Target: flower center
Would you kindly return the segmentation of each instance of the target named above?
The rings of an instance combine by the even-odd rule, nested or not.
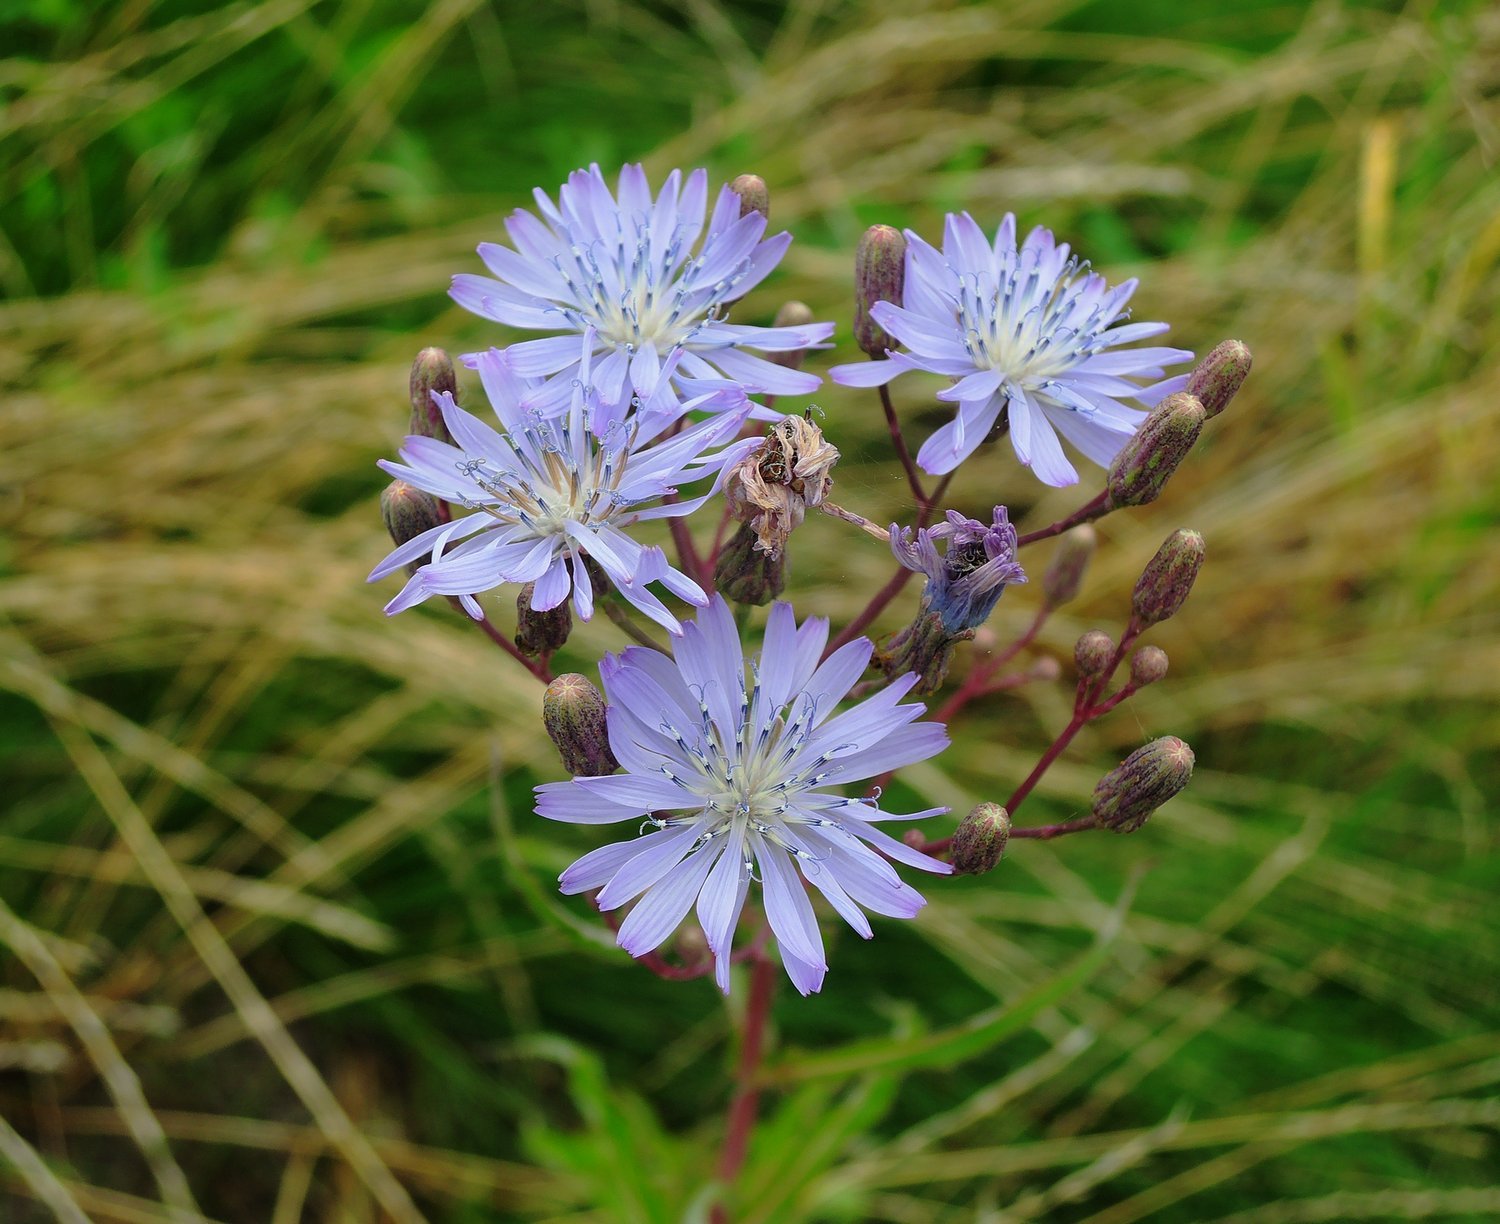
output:
[[[1035,257],[1023,251],[1014,268],[1002,274],[998,285],[991,284],[989,276],[955,271],[959,284],[956,318],[966,350],[978,368],[998,369],[1010,380],[1032,390],[1069,370],[1097,351],[1094,342],[1110,321],[1104,311],[1105,282],[1090,274],[1080,288],[1074,284],[1083,265],[1071,258],[1050,285],[1045,285]]]

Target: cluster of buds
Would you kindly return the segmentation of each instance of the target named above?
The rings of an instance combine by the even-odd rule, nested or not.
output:
[[[949,510],[943,523],[916,531],[892,525],[890,532],[891,547],[901,565],[927,577],[915,621],[880,644],[875,661],[887,675],[915,672],[920,678],[912,691],[918,695],[932,692],[942,685],[958,643],[974,638],[975,632],[989,617],[1006,586],[1026,581],[1026,575],[1015,557],[1017,538],[1004,506],[995,507],[989,526]]]
[[[990,238],[966,212],[947,217],[940,251],[915,231],[871,226],[855,251],[853,340],[868,359],[828,371],[843,386],[875,388],[919,515],[918,527],[884,526],[829,499],[839,451],[806,413],[776,416],[774,398],[812,393],[820,378],[800,366],[834,331],[801,302],[785,302],[770,329],[726,319],[779,261],[791,235],[766,235],[771,203],[764,179],[740,174],[707,206],[707,172],[675,173],[654,197],[641,166],[625,167],[613,192],[597,166],[580,172],[510,229],[516,249],[480,248],[490,276],[456,276],[452,296],[464,309],[506,325],[577,334],[469,356],[501,431],[459,407],[454,362],[440,348],[423,349],[410,369],[411,431],[380,506],[396,548],[372,574],[413,573],[388,612],[445,595],[546,686],[542,722],[572,780],[538,787],[538,815],[582,824],[641,819],[639,839],[587,854],[560,877],[564,893],[594,893],[601,912],[631,906],[616,927],[619,943],[638,958],[675,948],[678,976],[712,972],[727,991],[731,958],[762,957],[761,938],[734,949],[737,917],[754,882],[792,982],[805,994],[822,985],[824,946],[802,885],[818,890],[865,937],[864,892],[908,918],[922,905],[889,865],[976,876],[995,869],[1011,841],[1098,829],[1134,832],[1189,782],[1195,757],[1183,740],[1165,736],[1132,753],[1096,785],[1088,814],[1056,825],[1011,827],[1013,815],[1080,729],[1168,673],[1167,653],[1136,639],[1183,607],[1204,561],[1204,537],[1186,528],[1169,535],[1138,577],[1124,629],[1079,636],[1073,718],[1005,803],[978,803],[941,842],[872,832],[882,789],[895,770],[937,755],[964,703],[1062,673],[1046,653],[1000,674],[1080,592],[1099,538],[1090,522],[1116,510],[1153,504],[1251,371],[1249,348],[1226,340],[1184,377],[1164,378],[1193,355],[1177,348],[1126,348],[1165,324],[1119,326],[1130,286],[1111,286],[1040,226],[1023,238],[1009,215]],[[811,508],[888,543],[902,568],[829,646],[827,622],[779,604],[766,616],[758,657],[738,638],[747,623],[707,588],[743,605],[768,605],[786,587],[788,542]],[[944,507],[948,475],[1005,431],[1020,465],[1054,488],[1079,479],[1062,443],[1107,466],[1103,491],[1059,521],[1019,539],[1004,505],[983,521]],[[551,660],[603,600],[606,612],[638,645],[599,664],[607,697],[580,673],[552,676]],[[888,384],[912,370],[946,375],[956,416],[909,450]],[[1007,586],[1028,581],[1016,554],[1021,544],[1056,537],[1031,627],[1002,647],[987,624]],[[929,724],[895,701],[938,691],[961,644],[981,635],[982,657]],[[913,573],[925,577],[913,619],[875,645],[858,639]],[[504,584],[519,586],[513,647],[476,599]],[[710,552],[701,551],[687,518],[720,492],[725,509]],[[650,521],[669,522],[679,568],[631,529]],[[667,941],[694,899],[702,927]],[[748,419],[775,419],[760,440],[743,432]],[[662,601],[666,595],[699,610],[691,623]],[[666,650],[636,615],[674,635]],[[712,490],[697,497],[678,488],[713,478]],[[844,789],[877,778],[862,801]],[[1122,406],[1116,396],[1154,407],[1144,414]],[[846,696],[866,708],[833,713]]]

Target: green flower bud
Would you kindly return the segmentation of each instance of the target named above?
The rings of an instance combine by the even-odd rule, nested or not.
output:
[[[1204,559],[1204,539],[1198,532],[1180,528],[1168,537],[1143,572],[1134,589],[1132,599],[1134,619],[1138,627],[1143,628],[1165,621],[1177,613],[1188,596]]]
[[[858,244],[855,260],[855,288],[856,296],[854,337],[861,350],[871,357],[884,357],[886,350],[897,347],[897,342],[871,318],[870,310],[875,302],[884,301],[901,306],[904,292],[906,240],[899,230],[887,225],[874,225],[867,230]]]
[[[914,697],[936,692],[944,682],[958,643],[974,639],[974,629],[951,630],[945,627],[942,615],[924,600],[917,615],[911,624],[886,638],[876,648],[873,663],[891,678],[913,671],[920,679],[910,691]]]
[[[1134,752],[1096,784],[1091,810],[1100,825],[1119,833],[1129,833],[1141,828],[1153,812],[1179,793],[1188,784],[1196,760],[1191,748],[1179,738],[1169,736],[1158,739]]]
[[[518,648],[529,657],[548,657],[565,644],[572,629],[572,614],[567,599],[551,609],[543,611],[531,608],[535,587],[535,583],[525,583],[517,599],[517,627],[514,640]]]
[[[785,587],[787,555],[784,549],[774,555],[756,547],[758,536],[753,526],[743,522],[720,552],[715,565],[713,580],[715,588],[729,600],[752,606],[763,606],[777,597]]]
[[[382,491],[380,499],[381,514],[386,527],[394,543],[399,546],[445,521],[438,501],[431,495],[403,481],[395,480]],[[414,573],[424,562],[414,560],[406,566],[408,573]]]
[[[1207,419],[1220,414],[1237,393],[1250,372],[1252,364],[1251,350],[1239,340],[1227,340],[1218,345],[1193,371],[1186,388],[1187,393],[1194,396],[1202,403]]]
[[[742,218],[752,212],[758,212],[769,221],[770,206],[768,187],[764,180],[759,176],[751,174],[741,174],[731,181],[729,185],[731,190],[740,197],[740,214]]]
[[[792,300],[783,304],[776,314],[772,325],[777,328],[803,326],[814,322],[814,314],[810,307],[801,301]],[[800,368],[808,350],[801,349],[783,352],[768,352],[764,354],[765,359],[787,368],[794,369]]]
[[[409,385],[412,410],[409,433],[433,438],[449,443],[453,441],[438,409],[432,400],[432,394],[446,392],[456,395],[457,389],[456,374],[451,358],[443,349],[430,347],[422,350],[413,362]]]
[[[1081,677],[1091,679],[1103,675],[1114,655],[1115,643],[1107,633],[1099,630],[1091,630],[1082,635],[1077,641],[1074,654],[1076,666]]]
[[[952,838],[950,858],[955,874],[982,874],[993,869],[1001,859],[1011,832],[1011,822],[1005,808],[995,803],[982,803],[974,808],[960,823]]]
[[[602,693],[585,677],[575,672],[559,676],[548,685],[543,698],[543,722],[566,768],[574,776],[599,776],[614,773],[619,767],[609,746],[606,719],[606,705]]]
[[[1097,542],[1097,535],[1093,528],[1085,524],[1073,528],[1062,535],[1048,568],[1042,578],[1043,604],[1050,609],[1057,609],[1075,598],[1079,591]]]
[[[1138,689],[1157,682],[1166,676],[1169,664],[1168,656],[1165,651],[1155,646],[1148,646],[1134,652],[1130,661],[1130,683]]]
[[[1195,398],[1183,391],[1165,398],[1151,413],[1110,465],[1106,482],[1111,508],[1145,505],[1155,500],[1196,441],[1206,418],[1205,407]]]

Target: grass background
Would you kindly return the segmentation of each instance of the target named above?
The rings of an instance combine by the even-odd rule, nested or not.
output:
[[[589,160],[760,172],[797,243],[742,316],[765,321],[790,296],[839,321],[845,359],[852,242],[877,219],[935,232],[946,208],[1049,224],[1113,277],[1141,275],[1137,317],[1171,319],[1175,342],[1203,351],[1231,334],[1255,349],[1254,377],[1158,504],[1111,519],[1083,597],[1047,626],[1040,649],[1065,660],[1083,628],[1118,626],[1137,570],[1173,527],[1202,529],[1210,558],[1186,612],[1154,634],[1174,674],[1078,741],[1029,803],[1028,823],[1077,814],[1100,772],[1150,736],[1181,733],[1198,749],[1194,785],[1140,835],[1018,845],[994,875],[935,886],[921,920],[837,940],[822,996],[778,999],[767,1111],[733,1202],[741,1221],[1278,1221],[1495,1218],[1500,945],[1494,913],[1500,569],[1493,560],[1500,460],[1500,13],[1482,3],[888,2],[480,4],[11,0],[0,7],[0,774],[0,1218],[106,1221],[674,1221],[707,1213],[736,1018],[707,983],[663,984],[627,962],[550,882],[592,834],[539,826],[527,788],[558,775],[528,678],[446,610],[384,618],[362,576],[385,549],[374,464],[403,432],[406,363],[429,342],[462,352],[498,337],[443,296],[506,211]],[[954,806],[1005,795],[1067,715],[1066,682],[990,700],[940,761],[908,772],[907,784]],[[903,507],[869,396],[825,389],[841,499],[881,522]],[[848,617],[890,564],[821,519],[798,534],[793,580],[799,608]],[[951,500],[972,513],[1002,499],[1031,527],[1072,508],[997,454],[967,466]],[[577,632],[560,665],[586,671],[615,638],[607,624]],[[1037,597],[1022,587],[1001,604],[996,629],[1022,629]],[[918,438],[934,421],[904,383],[898,396]]]

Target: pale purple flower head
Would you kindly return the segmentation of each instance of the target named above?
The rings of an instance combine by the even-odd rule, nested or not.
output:
[[[485,615],[474,595],[506,583],[535,583],[531,607],[539,612],[556,607],[572,594],[575,611],[584,620],[592,616],[594,595],[583,558],[591,558],[631,604],[675,634],[680,622],[647,586],[655,581],[690,604],[702,606],[708,598],[697,584],[668,564],[660,548],[638,544],[624,530],[639,521],[689,514],[719,489],[725,465],[738,459],[754,440],[710,451],[717,443],[732,442],[745,417],[744,409],[720,414],[653,445],[649,444],[679,415],[631,413],[621,404],[600,404],[590,379],[586,339],[574,341],[584,355],[567,414],[547,419],[520,406],[537,383],[517,375],[506,354],[493,349],[477,357],[476,366],[503,430],[499,432],[456,405],[450,393],[433,395],[456,446],[418,434],[406,438],[399,463],[384,461],[379,465],[392,475],[472,513],[423,532],[391,552],[369,576],[372,581],[429,556],[385,610],[392,615],[435,595],[453,595],[476,620]],[[670,503],[660,500],[680,485],[714,477],[712,489],[701,497]]]
[[[945,807],[902,816],[883,812],[870,800],[843,797],[833,790],[933,756],[949,742],[941,724],[913,722],[925,711],[922,703],[898,704],[916,678],[902,675],[877,694],[837,715],[834,708],[864,672],[873,648],[868,638],[850,642],[819,663],[829,633],[826,619],[809,617],[799,628],[788,603],[773,605],[759,658],[747,665],[732,615],[717,595],[674,643],[675,658],[639,646],[606,658],[600,669],[608,700],[608,742],[624,773],[539,786],[537,812],[553,820],[589,824],[637,822],[652,832],[590,852],[562,873],[561,890],[570,894],[600,889],[596,903],[606,911],[636,901],[619,928],[618,943],[636,957],[662,945],[693,907],[716,961],[716,981],[727,992],[732,940],[751,882],[758,882],[787,973],[803,995],[819,989],[826,969],[824,948],[805,880],[865,939],[873,934],[864,911],[911,918],[926,902],[896,874],[887,857],[930,872],[947,873],[952,868],[883,833],[872,822],[939,815]]]
[[[1015,558],[1017,537],[1005,506],[996,506],[990,526],[949,510],[945,522],[916,531],[893,524],[890,530],[892,550],[901,566],[927,576],[922,604],[940,615],[944,630],[954,634],[978,628],[988,618],[1006,586],[1027,581],[1025,573]],[[937,543],[945,542],[943,553],[938,552]]]
[[[1125,349],[1118,347],[1168,331],[1167,323],[1116,324],[1137,284],[1134,278],[1112,288],[1044,227],[1036,227],[1017,248],[1015,217],[1007,213],[992,245],[968,213],[947,215],[941,253],[909,230],[902,306],[880,301],[870,311],[877,323],[906,346],[884,360],[833,367],[832,380],[848,386],[880,386],[909,369],[947,375],[954,383],[937,397],[958,404],[955,419],[937,430],[920,449],[916,462],[930,474],[950,473],[984,441],[1006,409],[1011,440],[1018,459],[1049,486],[1075,483],[1079,476],[1060,446],[1059,434],[1093,462],[1107,467],[1146,414],[1119,401],[1130,398],[1149,407],[1185,384],[1186,375],[1166,380],[1164,367],[1192,359],[1189,351],[1164,347]]]
[[[531,402],[546,413],[561,409],[580,358],[575,336],[594,331],[595,381],[605,401],[693,392],[692,381],[739,384],[747,393],[807,394],[821,385],[818,376],[789,369],[745,351],[782,352],[804,350],[829,338],[831,322],[776,328],[723,323],[723,308],[755,287],[776,265],[792,239],[784,232],[763,241],[767,218],[758,212],[741,213],[740,196],[723,186],[704,230],[708,173],[673,171],[654,198],[640,165],[624,166],[613,194],[596,164],[571,175],[555,202],[539,189],[534,194],[539,215],[517,209],[505,223],[513,248],[485,242],[477,250],[493,276],[455,275],[450,296],[469,311],[513,327],[572,334],[517,343],[509,348],[517,373],[548,380]]]

